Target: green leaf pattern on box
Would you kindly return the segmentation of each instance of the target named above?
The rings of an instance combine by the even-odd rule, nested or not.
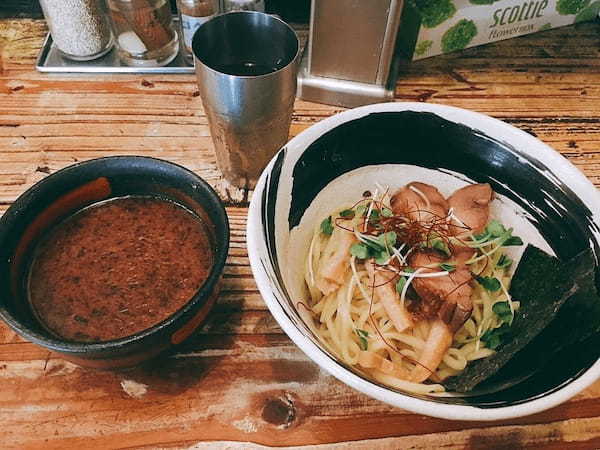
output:
[[[594,20],[596,18],[597,18],[600,12],[600,0],[597,0],[578,13],[575,19],[575,23]]]
[[[414,5],[421,15],[422,25],[427,28],[433,28],[454,16],[456,8],[451,0],[415,0]]]
[[[556,10],[559,14],[564,15],[576,14],[583,10],[590,2],[590,0],[558,0],[556,4]]]
[[[446,53],[465,48],[477,34],[477,28],[473,20],[462,19],[455,25],[446,31],[442,37],[442,49],[444,53]]]

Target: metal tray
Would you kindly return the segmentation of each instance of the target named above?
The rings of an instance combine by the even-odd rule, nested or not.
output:
[[[36,64],[36,69],[41,72],[72,73],[184,73],[189,74],[194,73],[194,67],[188,64],[184,59],[180,44],[180,52],[172,62],[165,66],[161,67],[140,67],[128,66],[122,63],[119,58],[115,47],[108,53],[102,57],[91,61],[74,61],[63,57],[53,43],[52,36],[48,34],[38,57]],[[178,18],[174,17],[174,25],[177,30],[178,24]]]

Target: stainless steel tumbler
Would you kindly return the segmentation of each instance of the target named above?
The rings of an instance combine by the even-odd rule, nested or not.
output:
[[[217,157],[217,163],[225,178],[235,186],[253,188],[261,172],[271,158],[287,141],[296,91],[299,44],[296,34],[286,23],[277,18],[263,13],[250,11],[238,11],[214,17],[199,27],[194,36],[192,45],[201,97],[208,119]]]

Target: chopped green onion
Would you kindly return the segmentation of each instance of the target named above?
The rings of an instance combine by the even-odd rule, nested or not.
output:
[[[344,210],[339,213],[340,217],[349,219],[354,218],[355,214],[355,211],[351,209],[347,209],[345,210]]]

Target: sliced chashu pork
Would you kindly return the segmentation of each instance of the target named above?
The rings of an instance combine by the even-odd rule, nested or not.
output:
[[[451,235],[467,235],[471,233],[478,234],[484,230],[489,220],[489,205],[492,200],[493,192],[489,183],[469,185],[455,191],[448,199],[448,203],[452,212],[453,218],[449,230]]]
[[[416,182],[411,182],[396,192],[391,198],[391,202],[392,211],[397,215],[403,215],[414,221],[422,222],[429,222],[446,219],[448,211],[448,202],[435,187],[424,183]]]

